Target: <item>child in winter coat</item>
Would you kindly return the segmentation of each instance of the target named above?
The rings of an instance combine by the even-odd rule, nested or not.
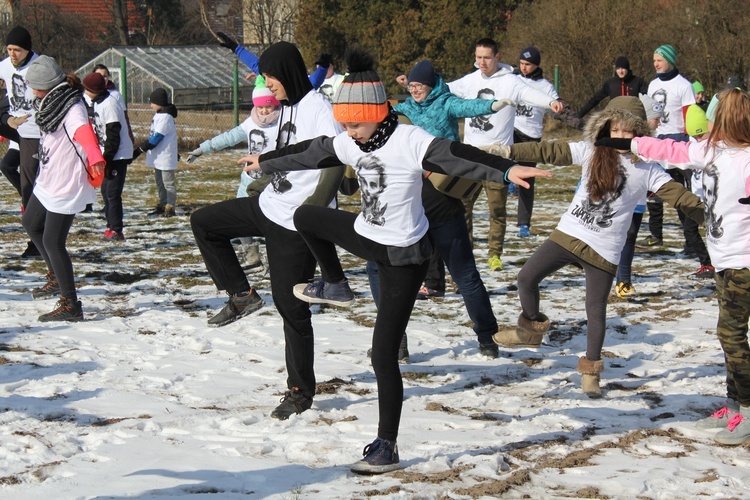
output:
[[[358,176],[361,192],[361,214],[319,206],[303,205],[295,210],[294,225],[317,259],[323,278],[294,286],[294,295],[302,301],[343,306],[352,304],[354,297],[346,279],[337,254],[336,245],[377,264],[381,291],[373,335],[372,362],[378,384],[379,424],[377,439],[364,448],[364,458],[352,466],[353,473],[379,474],[400,468],[396,442],[403,399],[403,386],[397,358],[398,348],[409,319],[432,249],[427,234],[428,222],[424,214],[421,196],[423,169],[451,175],[505,182],[511,181],[526,185],[522,178],[552,175],[543,171],[519,166],[466,145],[432,136],[418,127],[399,124],[396,113],[388,106],[385,90],[377,74],[372,68],[374,61],[367,53],[355,49],[346,55],[349,71],[334,97],[334,115],[347,131],[335,137],[320,137],[262,155],[243,158],[248,164],[247,169],[261,168],[266,174],[331,167],[342,163],[352,165]]]
[[[569,264],[579,264],[585,272],[586,280],[587,347],[585,356],[579,359],[578,370],[582,375],[582,390],[590,397],[601,397],[600,376],[604,369],[601,353],[606,329],[606,304],[634,210],[647,191],[651,191],[696,220],[703,221],[702,204],[698,198],[670,177],[659,164],[644,162],[630,155],[628,150],[618,151],[593,145],[601,137],[622,137],[647,136],[651,133],[643,106],[638,97],[621,96],[610,101],[605,110],[591,117],[587,123],[583,141],[572,143],[561,141],[516,144],[512,146],[499,146],[493,151],[515,160],[564,165],[582,165],[582,179],[572,202],[548,240],[543,243],[524,265],[518,275],[519,296],[522,308],[517,327],[500,331],[493,337],[496,343],[509,347],[538,347],[549,328],[550,320],[539,308],[540,301],[539,284],[552,273]]]
[[[170,103],[167,91],[162,88],[157,88],[150,94],[150,104],[155,113],[151,123],[150,136],[134,151],[133,160],[137,159],[141,154],[146,153],[146,166],[154,168],[154,175],[158,192],[159,200],[153,215],[162,215],[167,218],[175,215],[176,194],[175,173],[178,167],[177,140],[177,132],[175,122],[178,112],[174,104]]]
[[[698,421],[697,427],[723,429],[714,436],[717,443],[735,445],[750,441],[750,347],[748,343],[748,321],[750,317],[750,94],[736,88],[721,93],[713,127],[706,141],[686,143],[648,138],[636,138],[631,141],[608,141],[606,145],[630,149],[635,154],[650,161],[661,161],[664,165],[701,169],[703,173],[703,193],[705,200],[706,239],[711,260],[716,270],[715,279],[718,295],[719,314],[717,332],[725,357],[727,396],[725,405],[709,417]]]
[[[248,154],[258,154],[275,149],[278,130],[278,120],[280,112],[280,104],[273,94],[265,85],[265,79],[261,76],[257,76],[252,96],[254,106],[249,117],[241,124],[233,129],[201,143],[199,147],[189,153],[186,163],[193,163],[199,156],[224,149],[246,141],[248,145]],[[242,171],[240,182],[237,192],[237,197],[257,196],[265,187],[269,181],[268,177],[257,171],[249,172]],[[249,269],[261,266],[260,257],[259,242],[251,237],[240,237],[241,253],[245,255],[241,259]]]

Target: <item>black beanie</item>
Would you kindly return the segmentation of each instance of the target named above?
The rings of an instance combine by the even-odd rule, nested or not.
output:
[[[436,74],[433,66],[429,60],[423,60],[416,64],[413,69],[409,72],[408,79],[409,84],[414,82],[423,84],[428,86],[434,88],[436,84]]]
[[[538,67],[541,63],[541,56],[539,51],[536,47],[530,46],[523,49],[520,54],[519,59],[520,60],[526,61]]]
[[[150,98],[150,103],[165,107],[169,105],[169,98],[167,92],[164,88],[157,88],[151,93]]]
[[[622,68],[628,70],[630,70],[629,60],[625,57],[623,56],[619,56],[615,61],[615,68]]]
[[[32,42],[30,33],[24,28],[20,26],[16,26],[9,32],[6,38],[5,43],[7,45],[13,45],[18,46],[28,51],[32,51]]]

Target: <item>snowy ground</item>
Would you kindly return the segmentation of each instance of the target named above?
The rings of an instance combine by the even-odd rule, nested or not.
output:
[[[376,434],[377,398],[374,375],[366,357],[374,311],[361,260],[349,259],[357,302],[350,311],[314,308],[319,393],[311,410],[282,423],[268,417],[285,389],[283,337],[266,278],[253,277],[267,306],[254,315],[219,330],[206,327],[206,320],[226,299],[212,287],[190,234],[187,215],[200,201],[231,197],[236,185],[231,161],[237,153],[205,157],[178,172],[178,218],[150,220],[146,215],[154,203],[152,179],[141,165],[130,171],[126,191],[126,243],[119,245],[99,241],[105,225],[97,215],[79,216],[68,239],[87,320],[79,324],[42,324],[35,319],[54,305],[54,300],[32,301],[29,290],[41,284],[42,263],[17,259],[27,242],[19,222],[18,198],[4,179],[0,185],[0,497],[17,499],[122,498],[359,498],[370,497],[439,498],[506,497],[513,498],[742,498],[750,488],[750,446],[726,447],[714,444],[711,432],[696,430],[693,422],[720,406],[724,393],[723,358],[714,331],[717,313],[713,284],[685,279],[698,265],[683,255],[673,211],[667,209],[666,247],[659,252],[637,253],[634,265],[638,299],[627,303],[611,296],[605,345],[604,399],[592,400],[582,394],[575,363],[585,349],[582,276],[572,267],[550,277],[543,292],[543,309],[552,319],[552,330],[541,348],[505,350],[497,361],[479,356],[466,312],[457,293],[417,304],[408,330],[412,363],[403,366],[405,397],[399,443],[404,470],[378,477],[356,477],[347,469]],[[511,216],[502,273],[491,273],[486,266],[486,240],[478,237],[476,255],[499,322],[512,325],[520,311],[514,284],[519,267],[554,226],[577,180],[576,168],[555,169],[556,179],[539,183],[532,240],[519,239]],[[486,205],[478,207],[477,235],[486,232]]]

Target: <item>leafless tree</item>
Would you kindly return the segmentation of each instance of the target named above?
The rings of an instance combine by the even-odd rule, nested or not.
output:
[[[244,0],[243,13],[245,21],[245,43],[258,44],[264,49],[279,41],[294,41],[295,19],[297,15],[299,0]]]

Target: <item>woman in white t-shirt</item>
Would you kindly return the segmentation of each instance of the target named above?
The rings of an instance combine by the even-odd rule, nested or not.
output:
[[[519,298],[523,307],[516,328],[501,330],[493,337],[498,344],[510,347],[530,346],[538,347],[549,328],[550,320],[540,309],[539,284],[551,274],[569,264],[579,265],[585,271],[586,281],[587,347],[585,356],[579,358],[578,370],[582,375],[582,390],[590,397],[601,397],[600,376],[604,368],[601,356],[606,327],[606,304],[634,211],[647,191],[651,191],[699,222],[703,220],[703,205],[698,198],[672,179],[659,164],[644,162],[625,151],[617,151],[604,147],[595,147],[594,142],[602,138],[628,138],[651,135],[643,105],[638,97],[621,96],[611,100],[605,109],[588,120],[583,141],[571,143],[564,141],[516,144],[503,151],[499,147],[497,153],[521,161],[530,161],[560,165],[582,165],[582,179],[571,203],[548,240],[543,243],[524,265],[518,275]]]
[[[374,61],[367,53],[353,51],[347,54],[348,73],[334,97],[334,116],[348,131],[333,137],[320,137],[262,155],[247,156],[248,169],[262,168],[265,173],[276,175],[281,172],[309,173],[344,163],[353,167],[357,174],[361,193],[361,214],[304,204],[294,211],[294,225],[317,260],[323,277],[294,286],[294,296],[306,302],[347,306],[355,299],[344,274],[335,245],[377,264],[380,287],[377,317],[373,332],[372,363],[378,386],[379,422],[377,439],[364,449],[364,458],[353,465],[351,471],[363,474],[379,474],[400,468],[396,442],[403,399],[403,387],[397,357],[399,346],[426,270],[432,247],[427,236],[428,226],[422,203],[422,179],[425,170],[462,177],[508,183],[508,179],[528,187],[522,177],[551,176],[547,172],[517,165],[512,162],[489,155],[473,147],[431,135],[419,127],[398,124],[398,117],[387,103],[385,90],[377,74],[372,68]]]
[[[34,299],[51,297],[59,293],[60,297],[54,310],[39,317],[39,321],[82,321],[83,317],[81,302],[77,300],[72,262],[65,246],[68,234],[76,213],[83,211],[86,205],[95,201],[96,192],[89,180],[90,176],[103,174],[105,163],[94,132],[89,123],[86,108],[82,100],[82,84],[74,75],[67,76],[51,57],[41,55],[29,67],[26,78],[35,95],[36,122],[41,131],[39,153],[40,169],[33,192],[22,218],[24,228],[40,251],[48,269],[46,285],[31,291]]]

